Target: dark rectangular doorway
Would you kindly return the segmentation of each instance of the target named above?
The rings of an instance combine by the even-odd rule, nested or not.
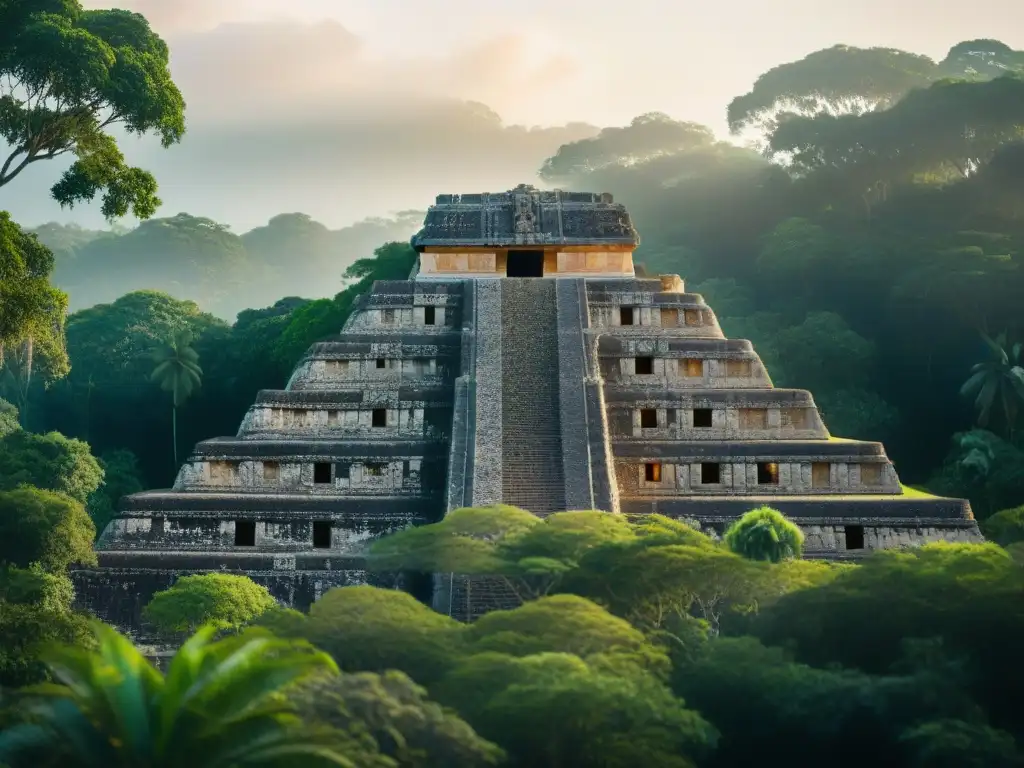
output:
[[[510,250],[507,256],[506,277],[544,277],[544,250]]]

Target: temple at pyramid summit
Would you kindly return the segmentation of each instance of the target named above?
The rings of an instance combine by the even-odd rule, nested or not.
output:
[[[882,444],[831,437],[808,391],[776,388],[749,341],[724,337],[712,309],[677,276],[637,277],[632,258],[639,241],[627,210],[607,194],[546,191],[523,185],[507,192],[438,196],[413,242],[419,262],[407,280],[378,282],[360,299],[338,337],[311,346],[284,389],[259,391],[236,436],[201,441],[186,459],[172,489],[130,495],[97,543],[99,566],[75,573],[81,601],[109,621],[127,628],[138,626],[141,606],[182,574],[212,571],[246,573],[287,604],[304,608],[331,587],[368,582],[401,586],[453,613],[453,596],[436,591],[429,576],[368,574],[362,556],[369,541],[403,527],[436,521],[455,508],[505,503],[540,514],[587,508],[634,515],[656,513],[683,520],[715,536],[749,509],[769,504],[803,527],[807,557],[853,558],[875,550],[932,542],[981,540],[968,502],[905,492]]]

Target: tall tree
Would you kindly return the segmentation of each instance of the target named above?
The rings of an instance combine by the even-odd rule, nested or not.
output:
[[[172,434],[174,465],[178,464],[177,435],[177,410],[201,384],[202,370],[198,364],[198,355],[191,346],[192,340],[191,332],[179,331],[168,345],[157,349],[152,355],[156,364],[150,378],[159,384],[162,389],[172,394]]]
[[[779,124],[794,116],[859,114],[891,105],[913,88],[926,85],[934,75],[936,64],[928,57],[889,48],[860,48],[844,45],[838,45],[809,54],[802,59],[777,66],[760,76],[749,93],[737,97],[728,105],[728,121],[733,134],[749,128],[758,128],[770,135]]]
[[[49,378],[58,378],[68,372],[68,359],[64,341],[64,329],[68,298],[63,292],[50,285],[49,280],[54,267],[54,255],[35,236],[22,230],[6,212],[0,211],[0,389],[12,396],[23,411],[37,352],[44,358]]]
[[[165,148],[180,140],[185,130],[183,97],[170,76],[168,47],[151,29],[142,15],[120,10],[83,10],[78,0],[0,0],[0,134],[10,151],[0,166],[0,187],[9,184],[31,164],[67,155],[77,158],[50,191],[63,206],[91,200],[102,193],[102,211],[109,219],[132,213],[141,219],[151,217],[161,202],[156,195],[157,183],[150,173],[128,165],[109,129],[116,127],[135,135],[156,134]]]
[[[350,768],[354,765],[335,750],[336,733],[305,726],[287,699],[276,695],[279,690],[319,672],[337,672],[329,657],[300,642],[278,640],[259,632],[211,643],[212,628],[201,630],[178,649],[164,677],[128,639],[98,622],[93,626],[99,647],[95,653],[68,646],[52,651],[47,660],[54,678],[64,685],[40,687],[26,692],[35,699],[29,710],[34,717],[27,723],[6,730],[0,737],[0,759],[15,768],[42,764],[40,758],[56,758],[68,768],[108,768],[115,765],[160,768],[248,768],[294,764]]]
[[[710,129],[697,123],[674,120],[662,113],[648,113],[634,118],[628,126],[604,128],[596,137],[584,139],[562,145],[554,155],[546,160],[539,173],[543,179],[550,180],[617,166],[629,166],[699,147],[708,147],[714,143],[714,134]]]
[[[988,426],[994,408],[997,404],[1001,409],[1007,436],[1013,441],[1017,419],[1024,405],[1024,345],[1018,342],[1011,346],[1007,342],[1005,334],[1001,334],[994,339],[985,334],[981,334],[991,354],[990,360],[975,365],[972,369],[972,374],[960,390],[964,397],[973,397],[978,414],[978,425],[984,427]]]

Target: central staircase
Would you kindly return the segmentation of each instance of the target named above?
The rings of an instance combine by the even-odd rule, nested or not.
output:
[[[501,309],[503,334],[502,343],[502,502],[542,515],[565,510],[565,486],[559,402],[559,370],[555,279],[513,278],[502,281]]]

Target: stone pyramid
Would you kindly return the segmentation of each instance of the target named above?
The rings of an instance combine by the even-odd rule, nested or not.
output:
[[[631,254],[639,241],[626,210],[606,194],[542,191],[523,185],[505,193],[439,196],[413,243],[421,257],[409,280],[379,282],[358,303],[338,338],[311,346],[284,389],[260,391],[235,437],[214,438],[196,444],[171,489],[128,496],[97,544],[100,566],[76,572],[80,600],[108,620],[127,628],[138,627],[142,605],[182,574],[215,571],[247,573],[287,604],[305,608],[330,587],[368,582],[403,587],[426,599],[433,589],[430,577],[370,575],[361,559],[368,541],[402,527],[435,521],[457,507],[507,503],[544,515],[564,509],[595,509],[637,515],[661,513],[717,534],[747,510],[767,503],[804,528],[808,556],[841,558],[937,540],[973,541],[981,538],[967,502],[905,492],[881,444],[830,437],[809,391],[776,388],[749,341],[725,339],[712,310],[676,276],[636,277]],[[434,591],[435,606],[452,608],[453,595]]]

